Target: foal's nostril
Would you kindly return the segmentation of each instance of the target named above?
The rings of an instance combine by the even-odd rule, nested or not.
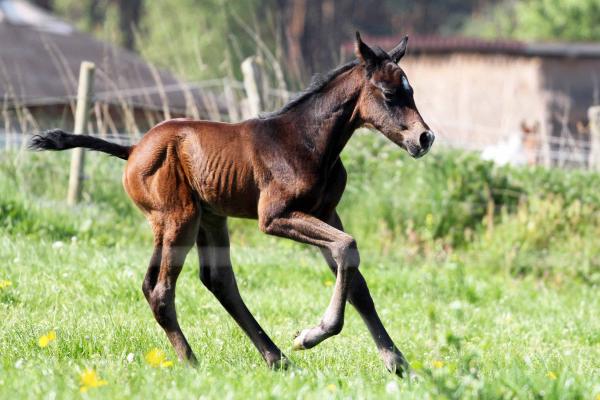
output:
[[[430,131],[429,130],[422,133],[419,138],[419,142],[422,149],[427,150],[430,148],[435,138],[434,134]]]

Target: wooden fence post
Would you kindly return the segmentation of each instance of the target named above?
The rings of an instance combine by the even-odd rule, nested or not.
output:
[[[593,106],[588,109],[588,114],[590,134],[590,150],[588,162],[589,168],[593,170],[600,170],[600,106]]]
[[[261,76],[258,64],[255,57],[249,57],[242,62],[241,69],[243,76],[243,82],[247,97],[246,106],[247,108],[245,118],[252,118],[258,116],[264,106],[264,102],[259,89],[261,86],[260,82]]]
[[[229,78],[225,78],[223,81],[224,95],[230,123],[239,122],[240,118],[238,110],[238,107],[233,89]]]
[[[87,127],[90,103],[93,94],[94,76],[95,64],[85,61],[81,63],[78,87],[76,112],[75,115],[74,134],[81,134],[85,133]],[[72,153],[67,200],[68,205],[74,205],[80,200],[82,187],[82,182],[84,171],[84,152],[82,148],[75,148]]]

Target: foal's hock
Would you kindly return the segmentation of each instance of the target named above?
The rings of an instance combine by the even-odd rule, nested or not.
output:
[[[49,131],[32,139],[29,147],[40,150],[62,150],[78,147],[101,151],[126,160],[123,182],[126,191],[151,224],[154,234],[154,249],[143,284],[143,292],[157,321],[165,331],[180,359],[195,363],[196,358],[178,323],[175,307],[176,282],[189,250],[196,244],[200,260],[200,278],[249,337],[270,367],[285,368],[290,362],[260,326],[244,303],[238,289],[230,261],[227,217],[257,218],[263,232],[319,247],[336,278],[331,300],[319,324],[301,331],[294,340],[293,348],[298,350],[311,348],[342,330],[346,300],[355,307],[365,322],[389,371],[402,375],[409,366],[386,331],[377,313],[366,283],[358,269],[360,259],[355,239],[345,232],[336,210],[346,184],[346,172],[339,156],[342,150],[358,126],[372,126],[416,158],[426,155],[435,138],[416,108],[410,83],[398,63],[406,51],[407,37],[389,53],[366,45],[357,33],[355,50],[357,59],[330,72],[277,112],[262,117],[233,124],[183,119],[165,121],[154,127],[135,146],[122,146],[89,136],[69,134],[59,130]]]

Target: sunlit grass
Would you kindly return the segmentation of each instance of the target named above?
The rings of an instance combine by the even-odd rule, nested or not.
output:
[[[361,252],[361,269],[369,283],[382,320],[416,372],[415,380],[401,380],[386,372],[369,335],[357,313],[349,307],[343,333],[306,352],[291,352],[293,333],[318,322],[330,298],[333,278],[317,250],[260,234],[254,221],[232,221],[232,257],[242,295],[262,326],[296,365],[289,372],[268,371],[257,351],[198,278],[198,259],[192,249],[178,283],[177,301],[179,320],[200,362],[195,370],[181,364],[155,320],[140,289],[151,251],[151,238],[148,226],[126,198],[120,186],[122,162],[99,155],[89,155],[83,204],[71,210],[64,203],[68,154],[23,154],[0,161],[0,398],[203,398],[382,398],[573,398],[596,399],[600,392],[600,311],[597,199],[582,179],[594,183],[598,175],[564,174],[565,180],[544,179],[545,172],[494,171],[461,155],[443,156],[427,165],[389,157],[401,157],[384,146],[375,158],[364,141],[349,151],[350,187],[340,209],[348,230],[356,236]],[[480,197],[479,186],[462,181],[459,167],[445,165],[453,161],[466,171],[477,170],[493,184],[511,186],[528,196],[497,210],[491,227],[485,213],[476,218],[461,211],[449,212],[441,208],[471,205]],[[449,172],[431,171],[436,162]],[[533,198],[531,188],[546,188]],[[453,219],[452,227],[444,225],[444,218]],[[446,229],[459,226],[462,233]],[[411,222],[401,220],[414,214]]]
[[[415,383],[397,379],[385,372],[363,323],[351,309],[343,333],[308,352],[291,353],[292,336],[297,330],[317,322],[332,290],[327,286],[328,272],[317,254],[299,248],[279,249],[267,240],[263,248],[233,250],[242,294],[262,325],[298,367],[289,372],[270,372],[245,336],[197,278],[197,261],[192,253],[179,281],[177,302],[181,323],[201,363],[195,370],[176,362],[164,369],[159,366],[177,358],[162,331],[155,322],[139,288],[150,249],[142,247],[112,249],[79,242],[54,249],[52,243],[2,236],[0,240],[1,258],[8,261],[1,277],[14,282],[0,293],[0,336],[1,362],[0,397],[9,396],[39,398],[56,394],[61,398],[80,396],[80,375],[90,368],[106,383],[85,391],[90,396],[121,398],[151,396],[167,392],[174,398],[251,394],[255,397],[330,397],[395,395],[401,397],[446,396],[531,397],[545,393],[560,398],[581,396],[588,398],[598,391],[600,324],[597,315],[600,304],[596,289],[579,284],[552,285],[535,279],[515,279],[505,275],[474,273],[456,263],[437,264],[427,259],[411,265],[396,265],[376,256],[365,259],[362,268],[371,286],[382,318],[420,377]],[[44,347],[37,342],[51,331],[56,338]],[[476,289],[477,297],[468,295],[465,285]]]

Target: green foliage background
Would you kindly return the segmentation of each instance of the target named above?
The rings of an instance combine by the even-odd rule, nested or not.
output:
[[[256,37],[282,62],[285,57],[282,45],[284,40],[278,30],[273,0],[226,1],[222,0],[167,0],[161,1],[145,1],[137,38],[137,51],[148,60],[163,68],[169,69],[190,80],[205,79],[228,76],[239,76],[239,64],[245,57],[261,53]],[[526,0],[480,1],[430,0],[423,2],[408,0],[387,0],[381,5],[390,16],[387,21],[367,24],[363,29],[372,30],[374,34],[397,34],[408,26],[417,33],[447,35],[464,34],[489,38],[513,38],[529,40],[587,41],[600,40],[600,3],[596,0]],[[114,2],[100,2],[106,11],[106,21],[95,26],[91,25],[89,15],[91,0],[56,0],[55,9],[59,14],[102,39],[118,43],[121,39],[118,27],[118,8]],[[359,28],[349,21],[348,26],[338,28],[348,30],[347,37],[351,39],[352,30]],[[424,22],[418,26],[410,26],[413,19]],[[293,87],[300,86],[298,82],[289,82]]]
[[[272,16],[268,11],[271,0],[253,0],[237,1],[215,0],[170,0],[166,1],[146,1],[143,5],[143,13],[137,36],[137,51],[148,60],[161,67],[172,71],[190,80],[216,78],[239,73],[239,65],[244,58],[256,52],[256,41],[245,29],[249,29],[272,47],[274,41]],[[89,11],[91,0],[57,0],[55,6],[58,13],[76,24],[78,28],[90,32],[101,39],[120,44],[121,34],[118,28],[118,8],[116,4],[108,2],[102,6],[106,13],[105,22],[97,26],[92,26],[89,19]],[[269,35],[262,37],[266,31]]]
[[[491,38],[506,37],[527,40],[589,41],[600,41],[600,3],[596,0],[520,0],[513,2],[503,2],[490,8],[486,14],[465,23],[464,31],[471,35]]]

